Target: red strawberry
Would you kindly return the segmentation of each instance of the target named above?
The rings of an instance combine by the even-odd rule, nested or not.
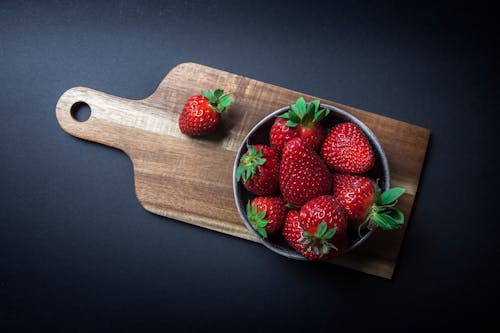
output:
[[[325,228],[329,230],[327,231],[334,230],[336,231],[328,238],[332,240],[336,240],[344,238],[346,236],[347,228],[347,216],[345,210],[337,199],[330,195],[324,195],[308,201],[300,210],[300,224],[303,229],[310,234],[314,235],[315,234],[322,236],[318,227],[323,223]]]
[[[350,222],[355,223],[353,226],[357,227],[366,217],[374,201],[375,189],[373,180],[366,176],[345,174],[335,174],[333,177],[333,195],[341,204],[345,209]]]
[[[281,151],[286,143],[290,140],[298,136],[297,128],[287,126],[286,124],[289,120],[282,118],[276,118],[276,119],[270,130],[270,143],[271,147],[275,148],[276,150]]]
[[[303,230],[299,223],[300,212],[296,210],[290,210],[287,215],[282,230],[282,234],[286,241],[299,253],[303,255],[308,259],[313,260],[322,260],[331,258],[339,254],[348,247],[347,238],[343,238],[338,241],[336,241],[334,245],[338,248],[339,251],[330,251],[327,255],[321,254],[315,254],[310,246],[306,251],[306,244],[302,240],[304,239]]]
[[[261,196],[253,199],[250,204],[250,200],[247,205],[247,214],[248,220],[252,226],[263,238],[267,238],[268,234],[272,234],[278,230],[284,222],[287,210],[285,202],[281,196],[266,196],[268,197]]]
[[[314,254],[310,248],[305,251],[306,245],[300,241],[303,237],[303,231],[299,224],[299,217],[300,213],[296,210],[290,210],[287,215],[282,230],[282,234],[287,242],[299,253],[303,255],[307,258],[311,260],[319,260],[324,256]]]
[[[373,167],[375,160],[373,151],[369,142],[365,135],[359,127],[353,123],[348,122],[338,124],[334,126],[323,143],[321,150],[321,155],[328,165],[337,172],[360,174],[368,171]]]
[[[382,193],[374,181],[366,176],[343,174],[335,174],[333,177],[333,195],[340,203],[344,208],[349,219],[350,226],[354,228],[358,228],[358,232],[373,219],[372,225],[368,225],[370,229],[376,225],[385,230],[397,229],[404,221],[403,213],[394,207],[398,198],[403,194],[405,190],[397,187],[388,190]]]
[[[279,179],[281,192],[285,200],[292,205],[299,207],[311,199],[324,194],[328,194],[331,190],[332,177],[326,165],[316,152],[315,152],[300,138],[295,138],[287,142],[283,150],[279,174]]]
[[[215,130],[219,122],[220,114],[230,105],[231,101],[230,94],[223,95],[223,90],[219,89],[213,91],[206,91],[199,95],[195,95],[190,97],[185,104],[181,113],[178,124],[180,129],[183,134],[196,136],[207,134]]]
[[[279,183],[279,172],[280,160],[279,155],[274,149],[264,145],[249,145],[246,153],[241,157],[239,165],[236,172],[236,178],[238,181],[241,179],[246,189],[254,194],[263,196],[272,194],[278,191]]]
[[[330,109],[319,109],[320,100],[315,100],[307,104],[302,96],[296,100],[296,104],[291,105],[290,110],[278,117],[270,130],[270,142],[271,146],[280,151],[289,140],[295,137],[300,137],[314,150],[319,150],[325,136],[325,130],[320,121],[329,114]]]

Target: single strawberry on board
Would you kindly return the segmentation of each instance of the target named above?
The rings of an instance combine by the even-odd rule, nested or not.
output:
[[[285,200],[293,206],[300,207],[308,201],[318,196],[330,193],[331,189],[332,177],[325,163],[315,151],[300,138],[295,138],[287,142],[283,150],[279,173],[279,181],[281,192]]]
[[[361,174],[367,172],[374,166],[375,160],[374,154],[371,146],[367,138],[360,128],[356,124],[349,122],[336,124],[327,136],[322,145],[321,150],[321,156],[332,169],[338,172],[346,173]]]
[[[285,202],[281,196],[261,196],[255,198],[247,203],[247,217],[249,222],[252,226],[263,238],[267,238],[269,234],[275,233],[281,226],[284,222],[287,210]]]
[[[208,134],[215,130],[219,122],[221,112],[222,114],[231,103],[230,93],[224,95],[224,92],[221,88],[214,91],[205,91],[198,95],[191,96],[185,104],[179,118],[178,124],[182,133],[187,135],[198,136]]]
[[[333,177],[333,195],[345,209],[349,220],[349,225],[353,228],[357,228],[359,234],[364,225],[371,229],[377,226],[384,230],[391,230],[396,229],[404,223],[404,216],[402,212],[395,207],[397,200],[405,191],[403,188],[397,187],[382,192],[375,182],[369,177],[359,175],[341,174],[335,174]]]
[[[291,139],[296,137],[300,137],[314,150],[319,150],[324,139],[325,135],[325,130],[320,121],[330,113],[330,109],[319,109],[320,101],[316,100],[306,103],[303,97],[297,99],[296,103],[290,106],[290,110],[283,114],[276,119],[270,130],[270,145],[276,149],[281,151],[286,143]]]
[[[241,180],[245,188],[249,191],[257,195],[263,196],[272,194],[277,192],[279,188],[279,178],[280,158],[278,153],[272,148],[265,145],[248,145],[247,151],[240,159],[240,163],[236,171],[236,177],[237,181]]]

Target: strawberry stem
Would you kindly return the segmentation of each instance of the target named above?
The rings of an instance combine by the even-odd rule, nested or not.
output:
[[[256,150],[254,146],[248,144],[247,148],[247,152],[240,159],[240,164],[237,169],[236,174],[237,181],[243,178],[243,183],[246,183],[251,177],[257,173],[258,167],[266,162],[266,158],[263,158],[263,148]]]
[[[328,241],[335,235],[337,229],[336,227],[329,229],[326,222],[322,221],[317,227],[316,232],[313,234],[307,231],[303,230],[303,237],[299,238],[299,242],[305,245],[303,252],[305,252],[310,249],[316,255],[327,255],[333,248],[335,251],[339,251],[337,247]]]
[[[267,231],[263,227],[267,226],[268,222],[265,218],[267,212],[263,210],[259,212],[256,204],[251,205],[249,200],[246,207],[247,213],[247,217],[249,222],[255,231],[256,230],[263,238],[267,238]]]
[[[210,101],[209,102],[209,103],[212,108],[219,113],[221,113],[225,111],[227,107],[231,104],[231,100],[230,93],[228,93],[224,95],[224,91],[221,89],[217,89],[214,91],[202,91],[201,94]]]
[[[327,108],[319,110],[320,100],[314,100],[308,103],[306,103],[303,97],[299,97],[296,102],[296,103],[291,105],[289,111],[277,117],[282,118],[289,120],[284,124],[289,127],[295,127],[299,125],[299,124],[303,127],[308,128],[312,127],[326,117],[331,111]]]
[[[405,190],[404,188],[398,187],[391,188],[383,192],[382,193],[377,183],[374,184],[375,190],[375,201],[370,209],[364,222],[359,225],[358,230],[358,236],[361,237],[361,231],[366,225],[369,230],[378,227],[384,230],[393,230],[397,229],[404,224],[404,215],[400,210],[395,207],[400,197],[404,194]]]

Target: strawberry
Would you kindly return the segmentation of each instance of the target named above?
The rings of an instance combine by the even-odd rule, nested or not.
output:
[[[307,104],[302,96],[297,99],[296,103],[290,106],[290,110],[278,117],[272,126],[270,132],[270,145],[279,151],[281,151],[286,143],[291,139],[295,137],[300,137],[314,150],[319,150],[325,136],[325,130],[320,121],[330,113],[330,109],[319,109],[320,100],[315,100]]]
[[[363,222],[374,201],[375,189],[373,180],[367,176],[344,174],[333,174],[333,189],[332,194],[341,204],[345,209],[350,222],[358,223]]]
[[[300,213],[298,210],[290,210],[286,216],[282,231],[282,234],[285,239],[296,251],[304,256],[310,260],[323,260],[331,258],[339,254],[348,247],[348,242],[346,237],[334,242],[339,251],[331,251],[327,254],[315,254],[310,246],[307,250],[306,245],[303,240],[304,238],[303,230],[300,225],[299,221]]]
[[[213,91],[205,91],[198,95],[191,96],[185,104],[178,120],[179,128],[183,134],[196,136],[203,135],[213,132],[219,123],[220,113],[224,112],[231,102],[230,94],[223,95],[224,91],[220,89]]]
[[[263,196],[272,194],[278,191],[279,183],[279,172],[280,160],[279,155],[273,148],[263,145],[249,145],[245,154],[240,159],[240,164],[236,171],[236,178],[238,181],[242,180],[244,187],[249,191],[257,195]]]
[[[326,165],[316,152],[311,149],[301,138],[295,138],[286,143],[282,153],[282,159],[279,172],[279,180],[281,192],[285,200],[292,205],[299,207],[313,198],[330,192],[331,188],[332,177]]]
[[[303,255],[307,258],[311,260],[319,260],[324,256],[314,254],[310,248],[305,250],[306,245],[300,241],[303,237],[303,231],[299,224],[299,220],[300,212],[296,210],[290,210],[286,216],[282,231],[282,234],[286,241],[299,253]]]
[[[323,143],[321,150],[321,156],[332,169],[338,172],[360,174],[369,171],[374,165],[375,160],[373,151],[369,142],[365,135],[359,127],[352,122],[338,124],[334,126]]]
[[[349,225],[354,228],[358,228],[358,233],[360,233],[361,228],[367,224],[370,229],[377,226],[385,230],[390,230],[395,229],[404,223],[404,217],[403,213],[394,207],[398,198],[406,191],[402,188],[396,187],[383,192],[380,189],[374,181],[368,177],[359,175],[339,174],[333,175],[333,195],[345,209],[349,220]]]
[[[268,234],[272,234],[278,230],[284,222],[287,210],[285,202],[281,196],[261,196],[255,198],[247,203],[247,208],[246,206],[248,220],[252,226],[263,238],[267,238]]]
[[[290,140],[298,136],[297,127],[290,127],[285,124],[289,121],[283,118],[276,118],[276,119],[271,128],[270,133],[270,143],[271,147],[275,148],[276,150],[281,151],[286,143]]]
[[[323,195],[307,202],[300,210],[300,225],[310,236],[304,235],[310,237],[315,236],[311,241],[322,241],[325,239],[338,240],[346,237],[347,227],[347,216],[345,210],[337,199],[330,195]],[[327,232],[332,232],[331,235]]]

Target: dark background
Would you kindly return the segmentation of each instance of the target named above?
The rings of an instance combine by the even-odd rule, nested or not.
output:
[[[497,18],[493,9],[475,2],[465,6],[454,3],[308,2],[291,2],[119,1],[45,2],[4,1],[0,2],[0,331],[156,330],[169,331],[337,331],[367,329],[420,330],[426,328],[478,327],[495,322],[494,306],[499,298],[498,193],[498,141],[499,83]],[[430,128],[432,137],[416,203],[394,278],[386,280],[326,264],[296,262],[277,255],[256,244],[156,216],[145,211],[135,199],[131,161],[120,151],[74,138],[59,128],[54,112],[57,99],[66,89],[80,85],[136,100],[150,95],[172,66],[189,60]]]

